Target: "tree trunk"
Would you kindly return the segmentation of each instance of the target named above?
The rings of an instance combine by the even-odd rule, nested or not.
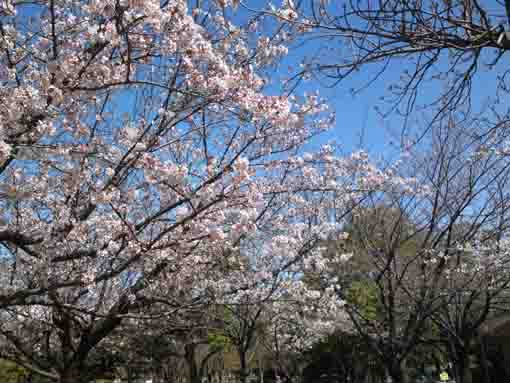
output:
[[[258,359],[257,358],[258,363],[259,373],[259,383],[264,383],[264,370],[262,366],[262,364],[260,360],[260,355]]]
[[[247,367],[246,352],[243,351],[245,350],[239,350],[240,368],[240,383],[247,383],[248,374]]]
[[[189,375],[189,382],[192,383],[201,383],[201,380],[199,374],[198,368],[196,364],[195,351],[195,345],[193,344],[189,344],[185,346],[185,358],[188,365]]]
[[[472,377],[469,360],[469,355],[461,354],[463,355],[459,358],[454,367],[455,373],[455,377],[456,383],[472,383]]]
[[[390,375],[392,379],[393,383],[407,383],[409,382],[409,378],[406,366],[406,364],[405,359],[404,361],[396,362],[392,363],[390,371]]]
[[[490,374],[488,362],[487,347],[487,341],[486,337],[482,336],[479,336],[480,354],[480,363],[482,375],[481,374],[483,383],[490,383]]]

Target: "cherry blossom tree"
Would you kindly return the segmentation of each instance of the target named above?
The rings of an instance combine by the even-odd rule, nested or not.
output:
[[[464,336],[471,341],[484,321],[494,313],[508,289],[506,238],[508,231],[508,173],[510,169],[508,160],[500,151],[483,149],[506,141],[504,136],[474,137],[465,134],[466,128],[453,117],[429,128],[427,139],[419,148],[410,147],[409,152],[403,154],[403,160],[381,169],[380,178],[394,181],[369,193],[354,206],[346,218],[338,217],[346,234],[337,239],[331,237],[323,241],[324,247],[320,260],[324,263],[319,274],[309,278],[317,286],[323,286],[346,302],[342,314],[348,314],[350,328],[372,350],[394,381],[405,382],[411,378],[411,364],[416,354],[431,344],[426,340],[441,321],[449,329],[443,328],[455,339],[463,338],[452,328],[465,329]],[[368,293],[371,307],[358,294],[361,287]],[[463,371],[462,362],[463,355],[454,363]],[[466,252],[470,246],[481,251]],[[283,320],[294,317],[289,313],[283,316]],[[398,185],[397,174],[404,181]],[[456,275],[452,281],[448,274]]]
[[[276,362],[280,371],[284,370],[281,361],[289,355],[296,355],[309,349],[315,342],[340,328],[344,329],[349,327],[349,321],[343,308],[343,302],[330,286],[326,291],[302,282],[302,274],[310,269],[301,268],[299,272],[295,271],[295,267],[278,270],[274,268],[270,279],[268,275],[259,277],[252,288],[239,290],[234,294],[227,294],[224,299],[221,332],[238,355],[240,363],[240,381],[245,382],[248,376],[249,362],[254,353],[262,349]],[[313,258],[312,262],[321,264],[320,254],[315,254],[303,258]]]
[[[323,107],[315,96],[298,103],[285,96],[263,96],[264,79],[258,74],[256,55],[264,56],[266,62],[285,51],[281,45],[254,46],[221,15],[210,20],[197,9],[192,15],[183,2],[170,2],[161,7],[158,2],[144,2],[142,7],[113,3],[74,4],[50,2],[27,10],[20,4],[2,8],[4,54],[2,64],[7,77],[3,77],[2,136],[2,225],[1,238],[5,251],[16,255],[27,277],[33,274],[33,286],[2,294],[2,304],[8,304],[57,287],[97,282],[119,275],[135,262],[148,263],[166,252],[177,252],[171,236],[178,232],[179,244],[190,249],[202,238],[222,239],[232,217],[215,213],[214,220],[205,214],[217,206],[224,212],[238,210],[244,221],[227,233],[235,239],[250,227],[250,213],[265,191],[249,176],[272,155],[294,149],[327,123],[323,119],[309,125],[307,116],[322,114]],[[199,215],[200,228],[191,224]],[[112,258],[116,258],[114,265],[104,266]],[[63,279],[71,266],[75,272]],[[40,20],[34,22],[33,12]]]
[[[236,4],[222,1],[193,6],[182,0],[140,2],[43,0],[34,2],[3,1],[0,6],[0,242],[3,266],[0,285],[1,345],[3,354],[31,371],[60,382],[85,382],[104,373],[105,368],[93,357],[125,320],[136,320],[149,310],[170,316],[254,289],[275,268],[295,275],[312,265],[318,240],[336,229],[332,214],[343,214],[369,190],[386,187],[405,187],[406,181],[378,171],[363,153],[340,159],[329,145],[314,154],[303,154],[301,147],[329,127],[334,119],[319,95],[278,92],[278,87],[267,75],[287,52],[285,30],[295,27],[283,20],[259,29],[262,15],[232,14]],[[250,254],[250,242],[266,244],[255,273],[234,270]],[[290,291],[295,280],[287,279],[285,288]],[[285,6],[281,11],[293,18]]]
[[[501,238],[488,240],[481,234],[476,240],[464,245],[458,244],[455,249],[451,249],[447,252],[433,252],[427,262],[435,265],[443,264],[442,269],[438,270],[441,274],[437,297],[438,309],[434,311],[431,319],[436,329],[436,339],[432,339],[444,347],[445,358],[452,363],[455,380],[461,382],[473,382],[472,364],[473,357],[477,357],[482,375],[486,380],[490,379],[484,338],[491,326],[491,322],[498,321],[500,316],[507,313],[510,278],[508,271],[509,260],[507,238],[505,233]],[[457,235],[461,237],[466,235],[466,226],[458,228]]]

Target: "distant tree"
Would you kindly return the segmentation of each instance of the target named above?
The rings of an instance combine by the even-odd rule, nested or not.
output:
[[[410,152],[400,169],[390,168],[385,171],[400,174],[415,174],[417,184],[423,185],[423,192],[374,192],[353,210],[345,226],[347,240],[343,239],[340,244],[329,248],[338,250],[340,254],[353,253],[349,260],[340,262],[341,257],[330,257],[344,286],[338,293],[346,300],[346,309],[358,334],[374,352],[395,382],[408,382],[417,369],[412,364],[416,354],[428,346],[436,352],[445,353],[453,358],[454,352],[438,345],[438,336],[444,329],[436,320],[443,315],[452,315],[452,304],[459,302],[462,308],[457,311],[460,316],[450,322],[454,327],[465,321],[466,335],[475,336],[478,328],[497,309],[498,303],[507,293],[510,280],[507,270],[508,256],[505,237],[508,231],[509,217],[508,161],[497,153],[480,155],[476,150],[477,144],[464,134],[463,126],[454,126],[451,119],[433,127],[430,147]],[[460,383],[466,369],[464,356],[451,361],[460,371],[456,377]],[[436,335],[436,343],[428,341]],[[353,272],[360,265],[355,279]],[[473,245],[473,252],[465,251]],[[459,289],[450,289],[455,284]]]

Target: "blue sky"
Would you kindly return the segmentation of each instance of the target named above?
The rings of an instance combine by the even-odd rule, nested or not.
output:
[[[382,76],[353,97],[349,89],[363,87],[381,69],[381,64],[365,65],[360,72],[354,73],[345,80],[333,88],[328,88],[313,80],[303,87],[300,91],[318,89],[328,100],[337,117],[336,127],[316,142],[322,142],[332,138],[341,143],[346,152],[358,149],[361,141],[363,148],[374,154],[383,154],[396,153],[400,139],[399,135],[405,121],[394,113],[384,118],[376,111],[376,107],[386,111],[389,105],[380,99],[383,95],[389,96],[388,85],[396,83],[404,70],[408,69],[412,72],[413,66],[409,58],[393,60]],[[507,58],[505,54],[496,67],[490,70],[480,65],[472,84],[472,104],[474,115],[494,104],[496,98],[504,100],[505,95],[496,95],[498,76],[507,70],[506,63]],[[291,50],[280,68],[283,73],[288,65],[297,67],[304,57],[312,58],[319,52],[327,54],[323,58],[329,62],[339,62],[342,58],[341,45],[337,42],[315,41],[308,43],[296,50]],[[427,81],[420,86],[418,104],[436,99],[444,89],[444,82],[436,81]],[[431,109],[426,112],[415,110],[408,121],[408,128],[423,127],[435,111]],[[504,15],[504,8],[494,0],[484,0],[483,5],[496,21],[495,15]],[[433,67],[435,73],[448,70],[448,52],[444,50],[439,61]],[[479,61],[480,64],[486,64],[493,59],[494,50],[484,50]],[[245,0],[251,7],[261,9],[267,3],[263,0]],[[499,112],[507,111],[504,103],[497,108]],[[459,64],[458,69],[464,69],[468,64]],[[275,0],[275,5],[279,5],[282,0]],[[331,50],[324,49],[326,43]],[[499,18],[497,22],[504,22]]]

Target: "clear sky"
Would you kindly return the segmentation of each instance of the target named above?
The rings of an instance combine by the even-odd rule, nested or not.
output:
[[[318,142],[333,138],[339,141],[347,152],[356,149],[361,145],[371,153],[387,154],[398,151],[401,130],[404,122],[395,112],[384,118],[376,110],[377,106],[382,110],[388,110],[389,104],[380,98],[389,95],[388,86],[396,84],[405,69],[412,71],[414,67],[409,57],[392,61],[382,76],[372,83],[369,82],[381,68],[381,64],[365,65],[360,72],[353,73],[350,77],[333,88],[324,87],[317,81],[310,80],[300,91],[319,89],[321,94],[327,98],[332,108],[336,111],[337,120],[335,128]],[[486,66],[494,57],[495,50],[483,50],[476,75],[471,85],[472,105],[474,116],[481,111],[488,111],[487,106],[494,106],[498,100],[502,101],[502,96],[497,94],[497,76],[507,70],[507,57],[505,56],[495,68],[490,69]],[[303,57],[311,58],[319,53],[322,60],[329,62],[341,62],[342,55],[340,42],[333,40],[313,40],[298,49],[290,51],[288,57],[280,67],[282,77],[288,65],[297,68]],[[428,80],[420,85],[417,106],[435,99],[444,89],[444,81]],[[435,111],[431,108],[426,112],[417,109],[408,119],[408,127],[423,127]],[[494,0],[487,0],[482,3],[489,12],[495,23],[504,21],[495,15],[504,14],[504,8]],[[449,70],[448,52],[444,50],[439,61],[433,65],[430,75]],[[263,0],[245,0],[250,7],[261,9],[267,3]],[[457,69],[464,70],[471,62],[456,64]],[[365,88],[353,97],[350,89]],[[506,112],[506,106],[502,104],[496,109]],[[282,0],[275,0],[275,5],[279,5]],[[342,5],[339,0],[336,5]],[[504,27],[510,31],[509,26]],[[349,54],[346,50],[343,54]]]

